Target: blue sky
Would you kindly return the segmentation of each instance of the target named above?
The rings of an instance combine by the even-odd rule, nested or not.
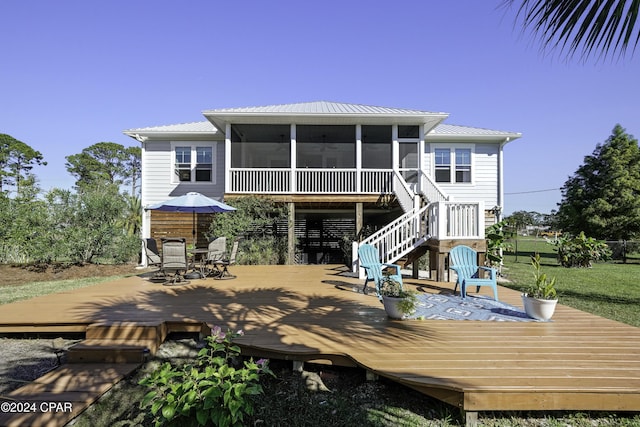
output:
[[[604,142],[617,122],[638,139],[640,133],[640,54],[620,61],[568,61],[558,55],[543,55],[537,45],[513,23],[513,14],[498,7],[502,0],[317,1],[222,1],[114,0],[98,2],[82,0],[2,0],[0,7],[3,23],[0,27],[0,133],[6,133],[41,151],[49,165],[35,169],[43,189],[73,186],[74,180],[64,169],[65,157],[104,140],[132,146],[136,141],[122,134],[123,129],[203,120],[201,110],[322,100],[448,112],[447,123],[519,132],[524,136],[505,147],[505,213],[526,209],[548,214],[560,200],[560,187],[599,143]]]

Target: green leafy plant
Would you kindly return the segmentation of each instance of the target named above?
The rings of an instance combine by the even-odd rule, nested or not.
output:
[[[579,236],[563,236],[558,238],[555,242],[557,249],[558,262],[565,267],[591,267],[593,261],[604,260],[608,260],[611,254],[611,250],[604,241],[600,241],[590,237],[586,237],[584,232],[580,232]]]
[[[255,362],[251,359],[245,362],[239,367],[240,348],[232,342],[234,338],[243,335],[242,331],[233,332],[229,330],[225,333],[219,326],[212,329],[212,335],[207,337],[207,346],[200,350],[195,363],[177,367],[167,362],[139,383],[153,389],[145,395],[140,407],[150,407],[156,426],[169,425],[176,426],[203,425],[228,426],[244,426],[244,416],[254,414],[253,397],[264,392],[259,381],[262,374],[274,375],[268,366],[268,361],[261,359]]]
[[[546,273],[542,272],[540,260],[540,255],[536,254],[532,259],[531,263],[533,268],[534,283],[529,286],[526,290],[526,295],[533,298],[551,300],[556,299],[557,293],[555,287],[556,281],[556,277],[549,279],[548,278]]]
[[[503,262],[503,252],[510,249],[511,245],[506,240],[507,236],[505,232],[505,228],[507,225],[507,220],[501,221],[486,228],[487,252],[486,256],[489,266],[500,268]]]
[[[398,307],[403,314],[408,315],[415,313],[417,305],[417,293],[413,291],[405,290],[400,282],[387,275],[384,275],[380,287],[380,295],[395,298],[402,298],[398,303]]]

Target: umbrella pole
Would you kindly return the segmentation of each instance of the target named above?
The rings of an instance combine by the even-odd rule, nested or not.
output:
[[[193,249],[197,248],[196,247],[196,220],[195,222],[196,216],[195,211],[193,211],[192,214],[192,231]]]

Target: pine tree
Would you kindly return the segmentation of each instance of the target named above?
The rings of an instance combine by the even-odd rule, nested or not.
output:
[[[640,149],[637,141],[620,126],[616,124],[611,135],[604,144],[598,144],[592,154],[585,157],[583,165],[579,167],[573,176],[566,181],[562,189],[562,200],[559,205],[558,216],[559,224],[564,231],[577,235],[580,231],[584,231],[586,235],[600,239],[612,240],[629,239],[640,236]]]

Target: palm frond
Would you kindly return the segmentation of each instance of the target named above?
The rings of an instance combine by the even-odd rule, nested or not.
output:
[[[579,51],[584,59],[593,55],[604,57],[611,55],[624,56],[630,48],[634,52],[640,41],[640,28],[637,23],[640,6],[640,0],[520,0],[503,0],[502,7],[510,7],[518,3],[516,21],[521,22],[525,30],[530,29],[541,39],[543,47],[557,49],[571,57]]]

